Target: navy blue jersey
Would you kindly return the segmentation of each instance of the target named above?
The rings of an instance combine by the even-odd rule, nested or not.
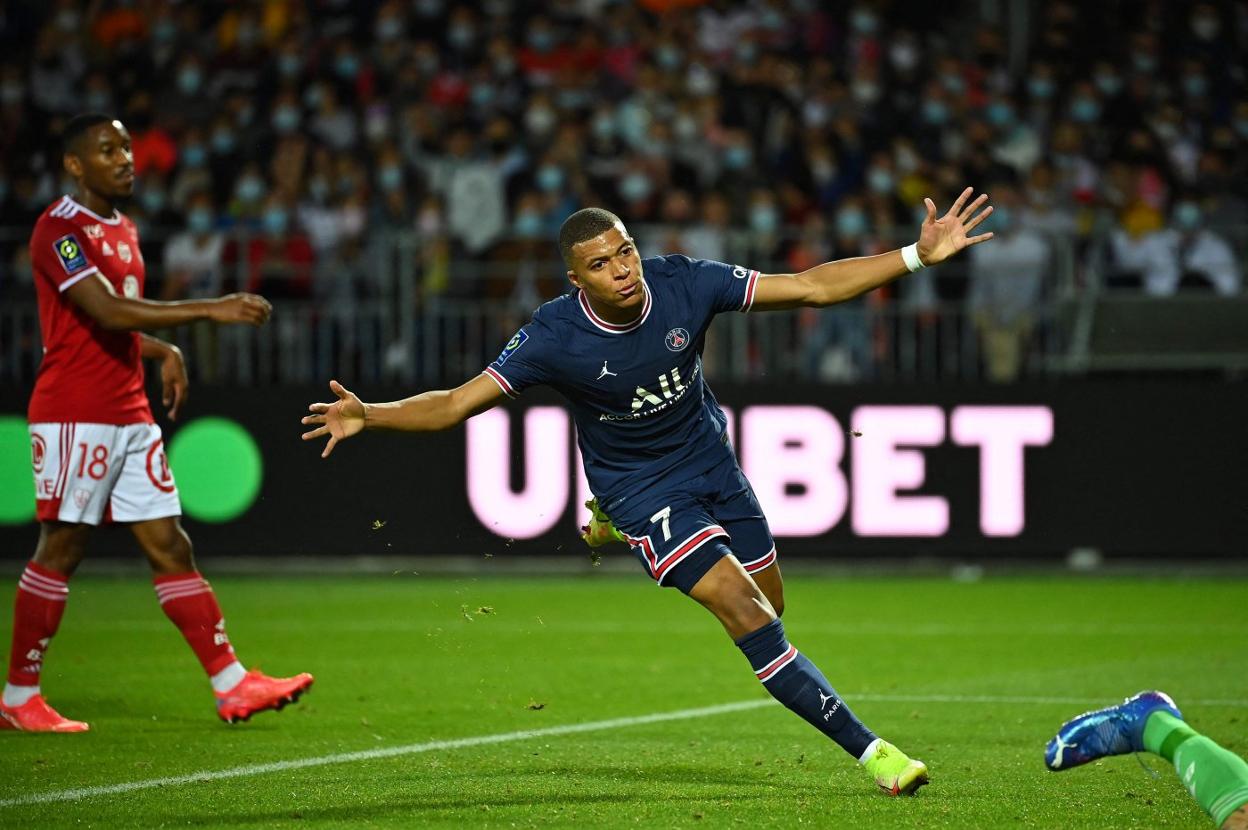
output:
[[[642,260],[646,297],[639,318],[629,325],[615,325],[598,318],[579,289],[542,305],[485,372],[512,398],[530,386],[547,385],[561,393],[571,405],[586,474],[591,489],[606,509],[672,475],[696,476],[711,469],[731,453],[725,434],[726,420],[703,377],[701,355],[705,333],[715,313],[750,310],[759,272],[721,263],[672,255]]]

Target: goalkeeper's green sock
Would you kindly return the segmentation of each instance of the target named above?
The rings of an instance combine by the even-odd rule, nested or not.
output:
[[[1199,734],[1183,721],[1166,712],[1158,711],[1149,716],[1144,728],[1143,743],[1145,748],[1173,763],[1181,781],[1201,807],[1212,817],[1219,827],[1239,808],[1248,803],[1248,762],[1204,736]]]

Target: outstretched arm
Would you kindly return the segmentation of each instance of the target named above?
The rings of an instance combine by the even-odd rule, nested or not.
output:
[[[173,327],[201,320],[208,320],[218,323],[243,323],[258,326],[266,322],[272,309],[268,301],[257,295],[240,293],[214,299],[171,302],[164,302],[119,296],[102,276],[92,275],[77,282],[65,290],[66,296],[102,327],[109,330],[141,331]]]
[[[805,306],[822,307],[846,301],[888,283],[910,271],[902,250],[895,250],[883,254],[833,261],[796,274],[763,275],[758,279],[752,310],[779,310]],[[936,218],[936,206],[930,198],[925,199],[927,212],[915,250],[920,267],[942,262],[965,248],[992,239],[993,233],[967,236],[992,213],[992,206],[984,207],[988,197],[986,193],[967,204],[974,190],[967,187],[943,217]]]
[[[354,435],[365,429],[382,429],[406,431],[441,431],[456,426],[469,418],[501,403],[505,397],[499,386],[484,373],[454,389],[429,391],[400,401],[384,403],[365,403],[335,380],[330,381],[330,388],[339,399],[334,403],[312,403],[308,408],[314,414],[303,417],[301,423],[318,427],[302,434],[303,441],[329,435],[322,457],[328,457],[338,442]]]

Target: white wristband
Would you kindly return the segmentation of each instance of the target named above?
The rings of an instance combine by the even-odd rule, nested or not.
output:
[[[925,265],[920,258],[917,249],[917,243],[913,243],[901,249],[901,253],[905,264],[910,273],[920,271]]]

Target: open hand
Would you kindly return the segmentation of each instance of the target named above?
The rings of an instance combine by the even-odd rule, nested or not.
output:
[[[983,193],[968,205],[967,201],[974,192],[973,188],[967,187],[959,196],[945,215],[937,219],[935,203],[929,198],[924,199],[927,210],[917,245],[917,252],[924,265],[934,265],[947,259],[967,247],[993,239],[994,234],[990,232],[972,236],[967,235],[985,220],[993,211],[992,206],[983,207],[989,196]]]
[[[356,395],[352,393],[335,380],[331,380],[329,385],[332,392],[337,396],[338,400],[332,403],[312,403],[308,409],[314,414],[303,417],[301,423],[307,425],[318,425],[316,429],[303,433],[302,438],[305,442],[328,434],[329,438],[322,453],[322,458],[328,457],[338,442],[359,433],[364,428],[366,411],[365,406]]]

